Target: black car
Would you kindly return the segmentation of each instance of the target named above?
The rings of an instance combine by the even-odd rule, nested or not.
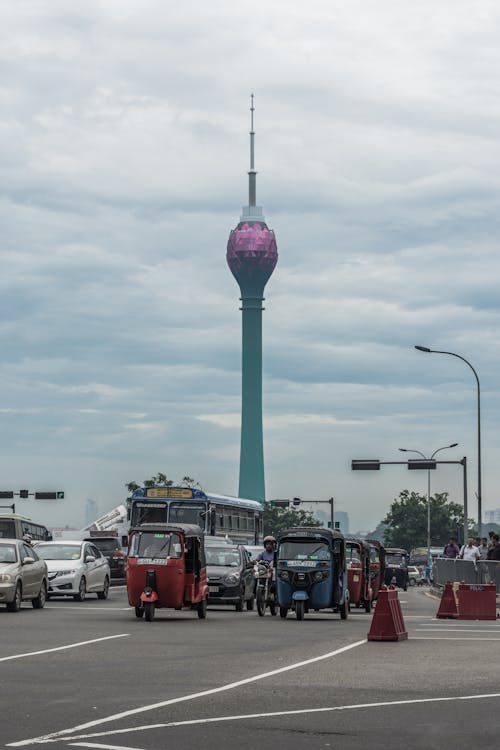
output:
[[[93,537],[94,536],[83,539],[93,543],[101,552],[103,556],[107,559],[110,568],[111,578],[125,578],[125,567],[126,557],[121,546],[121,541],[119,537],[113,536],[105,536]]]
[[[254,587],[253,564],[243,545],[234,545],[221,542],[221,545],[210,544],[205,547],[209,593],[208,604],[228,604],[235,605],[236,611],[242,612],[245,602],[247,610],[252,610],[254,606]]]

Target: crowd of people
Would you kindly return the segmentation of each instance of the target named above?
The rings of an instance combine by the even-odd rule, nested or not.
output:
[[[461,548],[458,546],[456,538],[451,537],[448,543],[444,548],[443,553],[443,557],[452,559],[457,558],[477,562],[483,560],[491,560],[500,561],[500,539],[498,534],[490,530],[489,539],[486,537],[469,537],[467,541]]]

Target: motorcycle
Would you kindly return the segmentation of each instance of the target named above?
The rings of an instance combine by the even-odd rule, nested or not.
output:
[[[267,605],[272,616],[277,614],[276,606],[275,585],[275,569],[273,565],[267,561],[258,561],[256,574],[257,578],[256,595],[256,603],[258,615],[264,617]]]

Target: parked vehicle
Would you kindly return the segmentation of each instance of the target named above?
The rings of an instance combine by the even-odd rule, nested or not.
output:
[[[45,560],[48,570],[48,579],[49,583],[47,598],[55,596],[72,596],[75,601],[81,602],[85,600],[87,593],[95,593],[99,599],[107,599],[110,581],[110,569],[106,559],[93,543],[78,540],[72,541],[65,541],[41,542],[36,544],[35,549],[38,555]]]
[[[425,576],[420,569],[416,566],[408,566],[408,582],[410,586],[423,585],[426,579]]]
[[[185,608],[195,609],[200,619],[206,618],[208,590],[204,540],[203,530],[198,526],[191,524],[143,524],[139,527],[131,529],[130,535],[126,577],[129,604],[135,608],[136,617],[152,622],[157,608],[172,608],[178,610]]]
[[[238,612],[243,611],[244,605],[249,611],[254,608],[255,595],[254,564],[244,546],[231,544],[221,544],[217,545],[212,542],[206,548],[207,572],[209,592],[208,599],[208,604],[233,604]]]
[[[125,577],[125,568],[126,556],[121,545],[121,539],[116,535],[87,536],[84,540],[90,542],[99,549],[108,562],[111,578],[122,579]]]
[[[409,555],[406,550],[399,548],[386,548],[385,565],[385,585],[393,584],[406,591],[408,584],[408,563]]]
[[[277,615],[276,604],[275,566],[264,560],[256,562],[257,570],[257,576],[256,597],[257,611],[259,616],[264,616],[267,606],[272,616]]]
[[[376,601],[380,587],[384,584],[385,572],[385,547],[377,540],[366,539],[365,541],[370,545],[370,573],[372,592],[372,601]]]
[[[362,539],[351,537],[347,537],[345,541],[348,585],[349,593],[349,606],[364,607],[366,612],[371,612],[373,593],[371,584],[370,565],[370,545]]]
[[[342,619],[346,619],[348,615],[348,592],[344,537],[340,532],[329,529],[313,528],[293,528],[280,531],[278,535],[277,566],[277,578],[276,582],[280,616],[284,619],[291,608],[295,609],[297,620],[302,620],[307,609],[312,608],[316,610],[332,608],[334,612],[339,612]]]
[[[18,539],[2,539],[0,541],[0,603],[6,604],[8,610],[12,612],[19,611],[22,601],[31,600],[33,608],[39,609],[44,607],[46,599],[48,580],[47,565],[30,545]]]

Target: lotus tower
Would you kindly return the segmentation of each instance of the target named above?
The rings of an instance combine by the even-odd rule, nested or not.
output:
[[[248,205],[243,207],[239,223],[230,234],[227,246],[227,263],[240,288],[242,317],[242,397],[239,496],[257,500],[264,503],[265,497],[262,408],[262,305],[265,286],[277,263],[278,255],[274,232],[267,227],[261,207],[256,205],[256,173],[254,164],[255,146],[254,117],[254,98],[252,93],[250,110],[251,114],[249,187]]]

